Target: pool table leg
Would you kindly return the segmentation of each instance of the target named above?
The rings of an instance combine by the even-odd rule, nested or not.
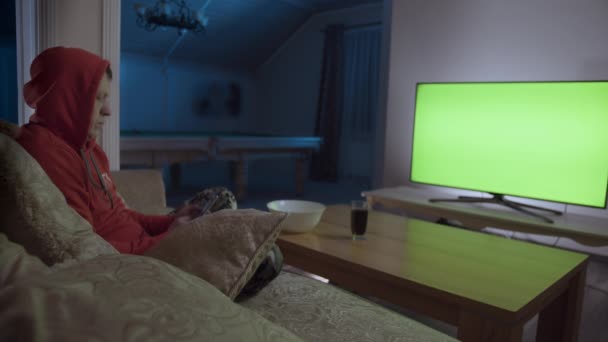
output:
[[[305,175],[306,157],[304,156],[298,156],[296,160],[296,195],[300,196],[301,195],[303,194],[304,187]]]
[[[171,185],[172,189],[178,189],[180,185],[181,181],[181,168],[178,162],[170,165],[170,173]]]
[[[235,163],[234,177],[234,181],[236,189],[236,195],[237,200],[241,200],[245,198],[247,194],[248,176],[248,167],[247,162],[243,158],[239,158]]]

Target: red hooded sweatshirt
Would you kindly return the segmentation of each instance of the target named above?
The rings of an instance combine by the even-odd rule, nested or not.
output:
[[[57,47],[43,51],[33,62],[30,69],[31,79],[24,87],[24,99],[35,111],[28,124],[23,126],[17,140],[38,162],[47,174],[64,195],[68,204],[92,225],[95,232],[109,242],[121,253],[141,254],[154,245],[163,238],[173,220],[173,216],[154,216],[144,215],[128,209],[119,197],[109,172],[109,165],[107,157],[95,140],[87,138],[91,124],[93,107],[99,84],[109,65],[109,62],[81,49]]]

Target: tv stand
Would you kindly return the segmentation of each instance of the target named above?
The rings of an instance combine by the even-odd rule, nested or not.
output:
[[[540,219],[548,223],[555,223],[552,219],[527,209],[527,208],[549,212],[556,215],[562,215],[562,212],[555,210],[541,207],[527,204],[506,199],[503,194],[490,193],[493,197],[489,198],[485,198],[465,196],[459,196],[456,198],[449,199],[437,198],[432,198],[428,200],[433,203],[440,202],[452,202],[475,203],[493,203],[502,205],[526,214]]]
[[[553,217],[555,223],[550,223],[527,215],[519,211],[511,210],[507,207],[490,205],[486,206],[468,205],[464,203],[444,202],[432,202],[428,199],[446,197],[445,193],[433,189],[410,186],[400,186],[366,191],[361,194],[366,197],[371,208],[428,220],[435,221],[442,218],[446,220],[457,221],[460,226],[475,230],[482,230],[487,227],[499,228],[519,232],[571,238],[580,243],[590,246],[608,246],[608,230],[606,226],[607,216],[593,216],[577,214],[571,212]]]

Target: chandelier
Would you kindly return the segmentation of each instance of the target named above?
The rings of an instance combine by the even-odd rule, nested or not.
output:
[[[209,19],[203,14],[205,6],[198,11],[191,10],[186,4],[184,0],[160,0],[153,6],[148,6],[140,4],[135,4],[135,8],[137,15],[137,25],[149,31],[153,31],[160,27],[162,28],[173,27],[177,28],[178,33],[180,36],[189,31],[197,33],[205,31]]]

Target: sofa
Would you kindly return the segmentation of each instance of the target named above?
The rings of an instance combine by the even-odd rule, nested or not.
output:
[[[456,341],[451,337],[365,299],[323,282],[294,272],[282,271],[280,275],[253,297],[236,303],[208,281],[161,260],[145,256],[120,254],[93,232],[91,226],[71,209],[37,163],[7,134],[0,133],[0,341],[212,341]],[[154,170],[126,170],[113,173],[115,184],[126,205],[146,214],[160,214],[168,212],[161,172]]]

